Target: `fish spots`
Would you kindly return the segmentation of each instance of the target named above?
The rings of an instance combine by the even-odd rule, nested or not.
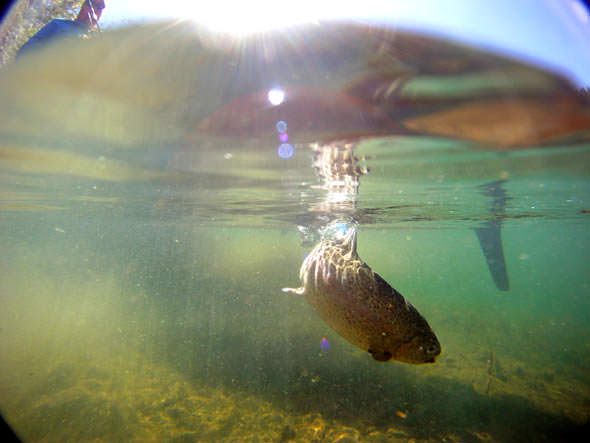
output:
[[[354,228],[342,238],[329,237],[319,242],[305,259],[299,273],[304,285],[299,290],[324,321],[345,339],[362,349],[369,352],[374,359],[381,362],[392,360],[413,364],[433,363],[440,352],[440,345],[434,333],[427,322],[413,306],[398,292],[361,260],[356,251],[356,232]]]

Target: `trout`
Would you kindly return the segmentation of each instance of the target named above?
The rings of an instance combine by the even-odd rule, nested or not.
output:
[[[300,278],[304,286],[297,289],[291,288],[283,288],[284,292],[303,295],[323,320],[340,335],[356,346],[369,352],[374,359],[381,362],[392,360],[413,364],[434,363],[441,350],[440,344],[435,334],[425,319],[404,297],[366,264],[357,254],[357,228],[350,228],[341,238],[323,239],[304,260],[300,270]]]

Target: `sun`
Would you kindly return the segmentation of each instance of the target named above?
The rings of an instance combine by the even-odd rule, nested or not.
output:
[[[282,28],[302,23],[316,22],[323,16],[324,6],[319,6],[322,2],[315,2],[308,0],[300,0],[296,2],[283,2],[275,0],[252,0],[248,1],[230,0],[199,2],[187,3],[186,17],[213,30],[238,34],[244,34]],[[330,4],[334,2],[326,1]]]

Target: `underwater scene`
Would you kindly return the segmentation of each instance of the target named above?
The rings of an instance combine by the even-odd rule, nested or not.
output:
[[[64,40],[1,67],[0,76],[0,412],[22,441],[52,441],[467,442],[575,441],[587,434],[590,414],[590,229],[590,98],[563,74],[492,52],[424,34],[342,22],[297,26],[289,30],[237,38],[186,23],[162,22],[112,29],[86,40]]]

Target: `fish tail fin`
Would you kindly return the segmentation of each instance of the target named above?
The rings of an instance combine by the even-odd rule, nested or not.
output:
[[[304,292],[304,287],[299,287],[301,288],[282,288],[282,292],[287,293],[299,295],[302,295]]]

